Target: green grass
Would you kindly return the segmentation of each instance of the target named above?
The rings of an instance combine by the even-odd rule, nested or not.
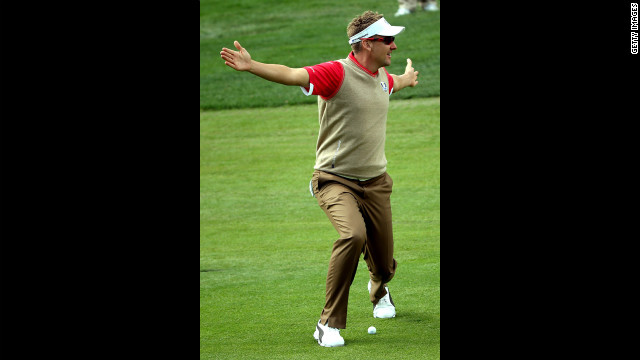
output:
[[[308,185],[313,170],[318,124],[316,104],[273,108],[200,111],[200,359],[317,359],[324,355],[334,359],[440,359],[440,98],[430,98],[391,101],[388,118],[386,151],[388,162],[388,171],[394,180],[392,200],[395,256],[399,263],[397,273],[390,286],[397,308],[397,317],[393,319],[373,319],[366,286],[368,279],[366,264],[361,259],[350,294],[347,328],[341,332],[347,344],[340,348],[321,348],[311,336],[324,304],[326,272],[332,244],[338,235],[309,192]],[[377,335],[368,335],[366,329],[372,325],[378,328]]]
[[[305,97],[298,87],[286,87],[266,81],[248,73],[235,71],[224,64],[219,54],[223,47],[235,49],[232,42],[237,39],[249,52],[253,59],[261,62],[282,64],[292,67],[300,67],[345,58],[351,50],[347,41],[346,28],[351,19],[367,10],[373,10],[383,14],[392,25],[406,26],[405,31],[398,35],[392,63],[387,69],[390,73],[403,74],[407,58],[411,58],[415,69],[419,72],[419,85],[415,88],[394,95],[394,99],[440,96],[440,12],[419,11],[411,15],[396,18],[392,15],[397,11],[397,2],[388,0],[367,1],[361,0],[344,1],[340,0],[307,1],[287,0],[252,1],[248,0],[235,1],[201,0],[200,5],[200,109],[242,108],[316,103],[316,96]]]
[[[200,359],[316,359],[323,356],[340,359],[368,359],[384,357],[392,359],[440,358],[440,98],[440,12],[422,12],[399,18],[392,17],[398,5],[393,1],[200,1]],[[341,332],[347,344],[344,348],[328,349],[319,347],[311,335],[324,303],[326,272],[332,244],[338,235],[307,189],[313,169],[318,127],[316,97],[305,97],[297,87],[288,87],[266,81],[247,73],[239,73],[226,66],[218,55],[222,47],[232,47],[234,39],[240,41],[256,61],[300,67],[346,57],[350,49],[346,41],[346,26],[350,20],[368,9],[383,13],[392,24],[406,26],[406,31],[398,36],[394,60],[388,69],[391,73],[402,74],[408,56],[420,74],[420,85],[392,95],[388,117],[387,146],[388,170],[394,180],[392,200],[396,260],[400,263],[397,274],[390,285],[398,311],[397,317],[389,320],[373,319],[366,289],[368,274],[365,262],[361,261],[351,290],[347,328]],[[365,330],[372,325],[377,326],[378,334],[369,336]]]

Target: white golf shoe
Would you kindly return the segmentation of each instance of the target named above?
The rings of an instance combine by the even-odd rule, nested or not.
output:
[[[377,304],[374,305],[373,314],[373,318],[392,318],[396,316],[395,307],[390,295],[389,288],[385,287],[387,294],[379,300]],[[369,281],[368,286],[369,294],[371,291],[371,281]]]
[[[319,320],[314,333],[314,337],[317,341],[320,346],[331,347],[344,346],[344,340],[340,334],[340,329],[334,328],[328,326],[322,325]]]

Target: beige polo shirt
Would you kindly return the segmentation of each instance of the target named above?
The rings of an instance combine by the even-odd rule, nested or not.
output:
[[[319,123],[320,127],[317,141],[315,169],[350,178],[367,179],[382,175],[386,170],[385,143],[387,114],[391,90],[386,69],[380,68],[374,75],[357,63],[351,53],[349,58],[338,60],[342,65],[344,76],[337,92],[328,99],[318,95]],[[310,91],[303,90],[306,94],[311,95]]]

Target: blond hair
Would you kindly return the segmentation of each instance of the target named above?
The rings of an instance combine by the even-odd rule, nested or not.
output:
[[[381,14],[368,10],[362,14],[352,19],[352,20],[347,27],[347,32],[348,38],[362,31],[375,22],[384,16]],[[361,49],[361,42],[356,42],[358,43],[351,44],[352,49],[354,53],[358,53]]]

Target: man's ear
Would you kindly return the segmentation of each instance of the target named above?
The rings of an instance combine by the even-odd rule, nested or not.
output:
[[[370,51],[371,49],[371,42],[368,40],[361,40],[362,48],[367,50]]]

